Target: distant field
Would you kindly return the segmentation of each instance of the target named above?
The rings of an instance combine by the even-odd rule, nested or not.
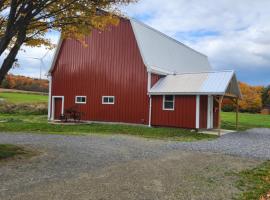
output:
[[[6,102],[13,103],[44,103],[48,101],[48,97],[47,95],[33,94],[22,93],[12,92],[0,92],[0,99],[4,99]]]
[[[252,128],[258,128],[262,127],[266,128],[270,128],[270,115],[253,114],[245,113],[239,113],[239,130],[244,130]],[[229,112],[222,112],[222,128],[227,129],[235,129],[235,113]]]

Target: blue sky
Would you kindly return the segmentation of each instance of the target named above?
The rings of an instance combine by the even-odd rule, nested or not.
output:
[[[137,3],[121,8],[122,12],[126,15],[135,18],[180,41],[208,56],[211,64],[214,70],[231,69],[236,71],[239,80],[254,85],[266,85],[270,83],[270,0],[260,0],[256,1],[252,0],[206,0],[202,1],[196,0],[141,0]],[[21,52],[19,57],[20,67],[11,71],[14,73],[37,77],[39,76],[40,61],[26,57],[42,57],[47,51],[43,48],[25,48],[25,52]],[[47,70],[54,54],[52,50],[45,59],[45,69],[43,69],[43,76]],[[57,42],[58,34],[52,33],[48,35],[54,42]]]

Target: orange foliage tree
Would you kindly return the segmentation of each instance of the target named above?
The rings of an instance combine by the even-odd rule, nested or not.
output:
[[[251,86],[245,83],[241,82],[239,82],[239,86],[242,94],[242,100],[239,101],[239,105],[240,111],[245,112],[251,112],[253,113],[258,112],[261,110],[262,106],[262,95],[263,87],[261,86]],[[226,98],[223,102],[223,110],[226,111],[232,111],[234,110],[234,106],[231,100],[227,99]]]
[[[29,91],[44,92],[48,92],[48,80],[43,80],[31,78],[30,77],[11,75],[13,74],[10,74],[6,76],[4,80],[0,86],[3,88],[10,89],[24,90]]]

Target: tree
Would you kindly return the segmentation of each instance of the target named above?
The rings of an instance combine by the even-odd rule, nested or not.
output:
[[[5,57],[0,69],[0,84],[7,73],[17,61],[16,57],[23,44],[24,45],[34,47],[38,47],[44,45],[48,48],[53,48],[53,44],[45,36],[48,31],[53,30],[60,31],[63,38],[70,38],[78,40],[83,44],[85,36],[89,35],[93,29],[105,30],[108,25],[117,25],[119,20],[118,17],[119,12],[117,6],[137,1],[135,0],[0,0],[0,55]]]
[[[262,100],[263,106],[270,106],[270,85],[266,87],[263,89],[262,97]]]
[[[242,94],[242,98],[239,102],[240,111],[245,112],[252,112],[250,113],[258,112],[261,110],[262,106],[262,100],[261,96],[262,96],[263,87],[261,86],[251,86],[245,83],[241,82],[239,82],[239,86]],[[233,111],[235,108],[235,106],[231,100],[227,99],[226,98],[223,102],[223,111]]]

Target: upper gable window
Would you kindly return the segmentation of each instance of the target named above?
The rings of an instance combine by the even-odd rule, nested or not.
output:
[[[163,98],[163,110],[174,110],[175,98],[175,96],[171,95],[164,95]]]
[[[102,104],[114,104],[115,102],[115,97],[113,96],[102,96]]]
[[[75,103],[78,104],[86,104],[86,96],[76,96],[75,99]]]

